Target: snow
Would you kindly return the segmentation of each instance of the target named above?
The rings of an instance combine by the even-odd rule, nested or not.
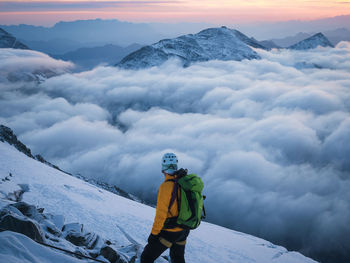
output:
[[[317,46],[328,47],[333,47],[333,46],[330,42],[322,33],[319,33],[312,36],[293,45],[289,47],[290,49],[301,50],[313,49],[319,47]]]
[[[8,144],[0,142],[0,207],[5,206],[9,201],[5,200],[7,195],[22,188],[18,184],[28,185],[30,191],[23,193],[23,201],[44,208],[46,212],[58,215],[64,215],[66,223],[79,223],[84,224],[84,228],[90,229],[104,238],[111,240],[121,245],[129,245],[132,241],[144,246],[151,229],[155,212],[154,208],[136,202],[111,193],[39,162],[28,157]],[[214,263],[223,262],[248,263],[252,262],[267,263],[310,263],[314,261],[296,252],[289,252],[285,248],[273,245],[269,242],[259,238],[205,222],[202,222],[198,229],[191,231],[187,244],[185,257],[188,262]],[[0,262],[7,262],[33,262],[77,262],[79,261],[42,246],[20,234],[5,231],[0,233]],[[62,225],[62,218],[57,217],[57,224]],[[160,174],[159,184],[163,179]],[[165,262],[161,258],[158,262]],[[10,179],[2,181],[6,177]]]
[[[194,62],[213,60],[234,60],[239,61],[245,59],[259,59],[259,56],[250,46],[265,48],[236,30],[229,29],[225,27],[220,28],[211,28],[203,30],[197,34],[191,34],[185,35],[172,39],[165,39],[149,46],[144,47],[126,57],[117,65],[124,68],[140,68],[156,66],[160,65],[170,58],[178,58],[185,67]]]
[[[50,263],[54,262],[77,263],[81,262],[81,260],[69,256],[62,253],[41,245],[26,236],[21,234],[8,231],[0,232],[0,258],[1,262],[12,263]]]

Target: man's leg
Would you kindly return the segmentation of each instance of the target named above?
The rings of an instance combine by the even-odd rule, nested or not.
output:
[[[171,248],[170,249],[170,254],[171,262],[174,263],[185,263],[184,255],[185,251],[185,245],[183,245],[173,244]]]
[[[157,259],[167,248],[167,247],[160,243],[159,239],[155,239],[157,240],[153,240],[145,246],[144,250],[141,256],[141,263],[153,263],[155,259]]]

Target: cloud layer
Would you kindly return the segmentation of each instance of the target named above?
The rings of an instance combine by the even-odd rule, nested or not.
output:
[[[45,54],[36,51],[7,48],[1,48],[0,55],[0,88],[2,91],[8,88],[13,89],[13,85],[11,86],[8,85],[9,82],[30,81],[39,79],[42,77],[49,77],[65,73],[74,66],[72,63],[54,59]]]
[[[310,51],[258,51],[263,60],[232,62],[214,61],[196,64],[187,68],[179,67],[176,61],[170,61],[160,67],[136,71],[128,71],[115,68],[103,67],[77,74],[67,74],[52,78],[31,89],[12,88],[9,84],[0,94],[0,122],[10,126],[28,146],[65,170],[108,181],[150,201],[154,201],[156,192],[162,178],[160,171],[160,159],[164,152],[173,151],[178,155],[181,166],[201,176],[205,182],[206,206],[209,220],[235,229],[253,234],[324,260],[331,260],[334,254],[339,262],[349,260],[350,242],[350,158],[350,55],[350,43],[342,42],[335,49],[321,48]]]

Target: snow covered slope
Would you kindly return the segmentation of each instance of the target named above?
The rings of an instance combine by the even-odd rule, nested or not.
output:
[[[315,48],[319,46],[326,47],[334,47],[326,37],[321,33],[318,33],[314,35],[291,46],[290,45],[289,49],[300,50],[304,50],[311,49]]]
[[[4,30],[0,28],[0,48],[5,48],[24,49],[29,49],[28,47],[19,41],[13,36]]]
[[[23,201],[44,208],[48,213],[64,215],[66,222],[78,222],[97,233],[102,237],[117,243],[121,246],[129,246],[132,239],[143,247],[150,232],[155,212],[154,208],[133,201],[104,190],[71,176],[31,158],[20,152],[12,146],[5,142],[0,142],[0,208],[12,202],[7,199],[8,195],[17,191],[25,184],[27,189],[23,196]],[[215,263],[220,262],[225,263],[232,262],[249,263],[254,262],[265,263],[310,263],[314,261],[296,252],[289,252],[285,248],[274,245],[267,241],[215,225],[203,222],[198,229],[191,232],[186,250],[186,258],[187,262]],[[30,259],[37,259],[37,262],[78,262],[73,257],[71,261],[65,261],[66,256],[35,243],[24,236],[8,231],[0,232],[0,262],[36,262]],[[160,183],[163,177],[159,175]],[[18,249],[22,246],[27,249]],[[159,262],[165,262],[161,258]]]
[[[145,68],[159,65],[171,58],[176,58],[180,60],[184,66],[187,66],[194,62],[213,60],[234,60],[239,61],[245,59],[260,59],[259,55],[250,47],[266,49],[265,47],[259,44],[256,40],[249,38],[237,30],[230,29],[225,27],[213,28],[206,29],[196,34],[191,34],[185,35],[172,39],[165,39],[149,46],[146,46],[128,55],[118,64],[115,66],[132,69]]]

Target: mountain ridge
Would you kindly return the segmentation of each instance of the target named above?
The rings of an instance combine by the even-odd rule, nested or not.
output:
[[[24,49],[30,49],[30,48],[21,42],[15,37],[6,31],[4,29],[0,28],[0,48],[5,48]]]
[[[163,39],[158,42],[140,49],[124,57],[116,66],[128,69],[134,69],[145,68],[155,66],[159,66],[169,59],[174,58],[179,59],[184,67],[186,67],[195,62],[200,62],[212,60],[233,60],[240,61],[244,59],[260,59],[260,56],[251,48],[256,48],[267,49],[253,39],[246,36],[239,31],[223,26],[219,28],[211,28],[205,29],[196,34],[190,34],[184,35],[171,39]]]
[[[326,47],[330,47],[334,48],[334,47],[326,37],[321,32],[316,34],[315,34],[287,48],[289,49],[300,50],[304,50],[311,49],[315,48],[319,46]]]

